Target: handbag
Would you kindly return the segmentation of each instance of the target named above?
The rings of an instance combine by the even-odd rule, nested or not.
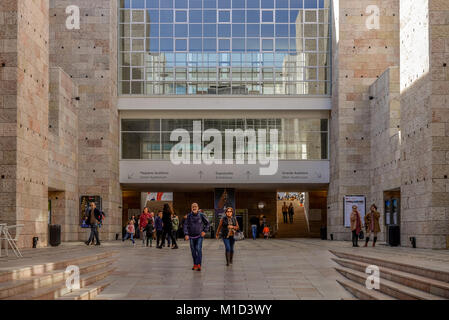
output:
[[[235,231],[234,236],[235,241],[240,241],[245,239],[244,234],[242,231]]]
[[[364,237],[364,233],[363,230],[361,230],[358,236],[360,240],[363,240],[365,236]]]

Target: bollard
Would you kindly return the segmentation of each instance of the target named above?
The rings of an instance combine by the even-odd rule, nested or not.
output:
[[[333,234],[330,234],[330,237],[332,241],[333,239]]]
[[[118,232],[117,234],[116,232],[116,240],[118,240],[119,236]]]

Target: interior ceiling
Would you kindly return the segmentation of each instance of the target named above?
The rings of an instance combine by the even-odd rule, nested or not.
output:
[[[121,184],[122,191],[156,192],[181,192],[204,191],[212,191],[216,188],[233,188],[238,191],[255,192],[253,191],[274,192],[296,192],[319,191],[323,191],[328,190],[328,184],[263,184],[259,183],[255,184],[201,184],[194,183],[190,184]]]

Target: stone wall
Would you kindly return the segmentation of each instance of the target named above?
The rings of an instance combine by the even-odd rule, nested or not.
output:
[[[1,78],[0,96],[1,148],[0,166],[1,176],[1,211],[0,216],[2,221],[11,224],[25,224],[18,242],[19,247],[31,247],[33,237],[37,235],[40,239],[39,246],[45,245],[47,241],[47,222],[48,218],[47,205],[48,175],[48,90],[49,86],[48,71],[48,52],[49,48],[48,39],[48,0],[29,1],[25,0],[1,1],[0,6],[0,34],[1,44],[0,48]]]
[[[78,208],[79,204],[78,185],[78,114],[77,106],[79,105],[75,99],[77,96],[77,88],[70,77],[59,68],[50,68],[50,92],[49,115],[49,198],[51,202],[52,215],[51,224],[58,224],[62,226],[62,241],[71,241],[78,240],[79,224],[79,217]]]
[[[418,247],[431,248],[445,248],[449,229],[449,163],[448,159],[449,143],[448,125],[449,119],[449,80],[447,63],[449,63],[449,0],[425,0],[418,3],[408,0],[401,0],[401,115],[402,141],[401,154],[402,158],[401,219],[401,245],[410,246],[409,237],[416,237]]]
[[[369,88],[381,75],[388,67],[399,65],[399,1],[383,0],[370,1],[366,0],[334,0],[333,39],[333,106],[331,114],[331,137],[330,142],[331,164],[331,175],[328,200],[328,233],[332,233],[336,240],[350,239],[350,233],[348,229],[343,227],[343,199],[344,195],[370,194],[370,162],[371,158],[370,141],[370,111]],[[366,8],[370,5],[376,5],[379,9],[379,29],[368,29],[366,24],[367,18]]]
[[[116,82],[117,78],[117,1],[111,0],[84,1],[79,0],[50,0],[50,36],[51,40],[50,59],[51,65],[61,67],[72,79],[78,87],[78,94],[80,98],[78,111],[79,127],[79,195],[98,195],[102,197],[103,209],[106,214],[105,224],[101,230],[101,239],[115,239],[115,234],[121,230],[121,193],[119,181],[119,142]],[[70,5],[77,5],[80,9],[81,18],[79,30],[67,30],[66,25],[67,15],[64,10]]]
[[[0,4],[0,221],[10,224],[16,224],[16,209],[17,155],[17,133],[18,129],[17,118],[17,49],[17,9],[18,1],[1,1]]]
[[[449,230],[449,0],[430,0],[429,12],[430,20],[430,74],[432,85],[432,95],[430,101],[430,109],[431,119],[430,128],[432,147],[432,188],[431,207],[428,214],[430,227],[428,230],[431,235],[426,242],[428,247],[437,248],[448,248]]]
[[[382,232],[378,236],[381,241],[385,240],[385,235],[386,229],[384,221],[384,192],[388,190],[400,189],[401,185],[400,136],[400,124],[401,120],[400,105],[399,72],[399,67],[389,67],[370,88],[370,142],[371,148],[370,171],[370,192],[367,198],[367,210],[372,203],[376,204],[381,215],[380,223]]]

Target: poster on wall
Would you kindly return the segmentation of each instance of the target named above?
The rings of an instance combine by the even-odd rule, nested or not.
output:
[[[215,218],[216,224],[218,223],[225,213],[227,207],[231,207],[235,209],[235,189],[225,188],[216,188],[214,194],[214,202]]]
[[[356,205],[361,216],[362,224],[363,226],[366,209],[366,197],[364,196],[349,195],[344,197],[344,226],[346,227],[350,227],[350,218],[353,206]]]
[[[141,209],[142,211],[144,207],[148,207],[151,210],[155,211],[160,210],[162,210],[164,204],[168,202],[171,206],[172,205],[173,199],[173,192],[142,192],[141,195]]]

